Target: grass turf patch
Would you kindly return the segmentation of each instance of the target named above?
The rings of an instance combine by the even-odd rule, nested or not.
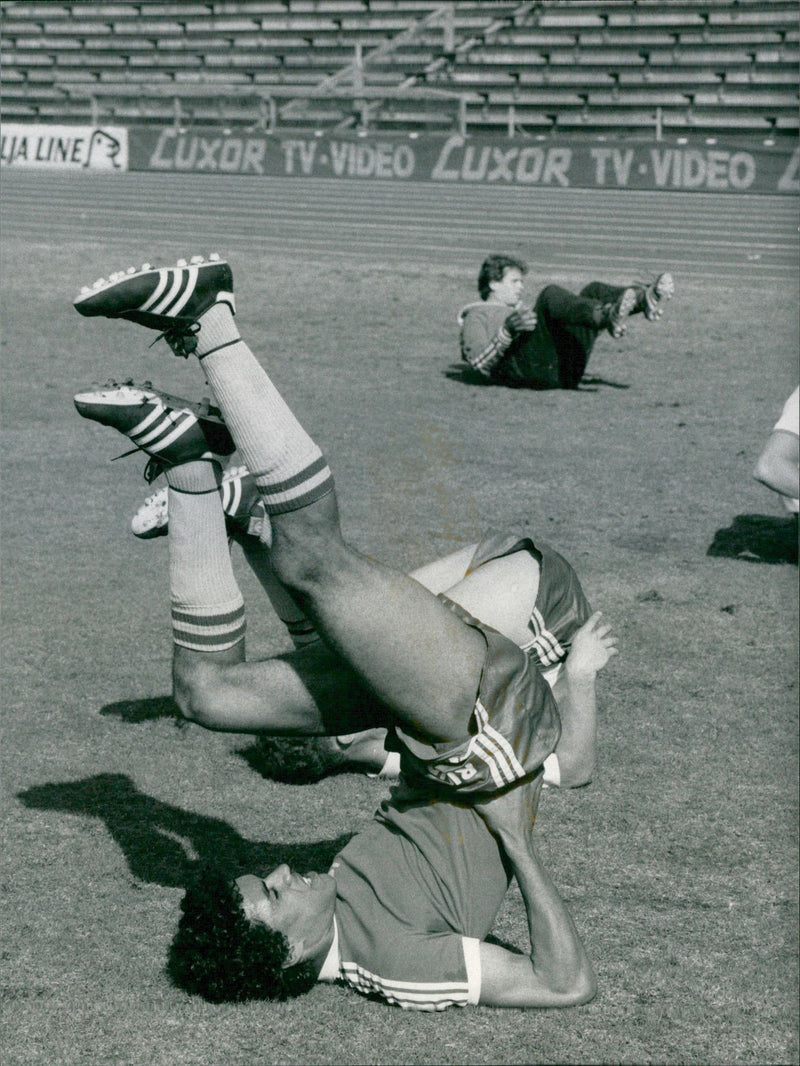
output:
[[[756,455],[792,386],[798,334],[793,286],[683,285],[657,326],[634,318],[624,342],[601,338],[580,392],[535,394],[466,384],[454,370],[454,309],[472,296],[477,263],[454,263],[436,271],[388,258],[290,261],[256,252],[233,255],[241,329],[328,455],[338,482],[346,535],[363,551],[406,569],[477,538],[488,523],[530,530],[572,560],[591,600],[621,634],[621,654],[601,678],[601,765],[595,784],[578,792],[547,794],[538,823],[543,856],[572,909],[600,976],[600,995],[584,1009],[562,1012],[467,1010],[428,1018],[378,1006],[343,989],[322,987],[292,1004],[211,1007],[171,989],[162,971],[183,885],[197,862],[214,857],[242,865],[280,860],[323,870],[337,848],[370,817],[386,786],[348,773],[302,787],[272,780],[242,754],[247,741],[179,726],[168,699],[170,643],[165,542],[137,543],[127,530],[130,516],[146,493],[138,457],[109,464],[127,442],[75,415],[70,396],[94,379],[133,376],[186,396],[203,389],[201,371],[147,345],[154,337],[127,324],[82,321],[68,305],[82,283],[128,262],[126,241],[91,246],[76,233],[58,248],[11,238],[4,247],[4,741],[4,1063],[226,1064],[336,1062],[796,1062],[796,568],[706,555],[717,533],[742,513],[780,517],[778,502],[750,478]],[[263,656],[288,644],[237,557],[248,609],[250,653]],[[494,932],[523,948],[527,933],[519,895],[512,890]],[[150,233],[147,258],[170,261],[179,253]],[[297,292],[313,292],[312,306],[298,310]],[[576,288],[589,276],[557,278]]]

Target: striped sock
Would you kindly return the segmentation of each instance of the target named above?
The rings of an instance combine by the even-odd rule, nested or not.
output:
[[[208,380],[244,463],[252,473],[268,514],[279,514],[300,509],[318,500],[333,489],[333,478],[320,449],[302,427],[250,349],[240,338],[229,307],[218,302],[202,316],[197,352]]]
[[[216,652],[230,649],[245,637],[244,602],[233,573],[224,514],[219,496],[220,468],[216,462],[196,461],[171,468],[167,471],[169,520],[169,565],[172,627],[174,644],[199,652]]]

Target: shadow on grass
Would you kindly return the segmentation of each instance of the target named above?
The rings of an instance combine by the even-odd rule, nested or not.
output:
[[[528,391],[560,391],[545,387],[538,388],[534,386],[516,386],[485,377],[468,365],[458,364],[451,364],[444,372],[444,376],[450,380],[473,386],[521,389],[528,388]],[[564,390],[571,391],[597,392],[599,386],[622,390],[630,389],[629,385],[594,376],[583,376],[577,390]]]
[[[618,390],[626,390],[630,388],[630,385],[595,376],[590,376],[584,375],[579,384],[578,391],[597,391],[596,386],[602,386]]]
[[[255,737],[251,743],[236,753],[252,770],[263,778],[286,784],[299,785],[313,784],[326,777],[341,773],[364,771],[344,758],[336,758],[331,751],[325,749],[322,737],[273,737],[264,735]],[[123,700],[105,706],[100,710],[101,715],[115,717],[128,724],[139,724],[162,718],[172,719],[177,729],[187,728],[190,723],[183,718],[171,697],[165,696],[134,700]]]
[[[313,784],[327,777],[342,773],[365,773],[363,766],[358,766],[341,755],[337,757],[325,744],[326,737],[285,737],[257,736],[251,744],[237,752],[250,768],[264,778],[285,784],[300,785]]]
[[[105,705],[99,713],[104,716],[116,717],[129,724],[137,724],[155,719],[166,718],[175,719],[177,725],[182,726],[187,724],[170,696],[165,696],[134,700],[124,700]]]
[[[451,364],[444,372],[444,376],[450,380],[457,381],[463,384],[484,387],[507,387],[500,382],[494,379],[486,377],[468,365],[460,364]]]
[[[743,514],[735,517],[731,526],[717,530],[707,552],[707,556],[733,558],[748,562],[772,564],[798,563],[798,522],[796,516],[777,517],[754,514]]]
[[[353,834],[342,835],[334,840],[295,844],[249,841],[222,820],[184,810],[140,792],[128,776],[123,774],[101,774],[75,781],[34,786],[17,795],[27,808],[64,812],[102,821],[125,856],[132,875],[141,880],[166,887],[187,887],[202,867],[215,866],[230,870],[232,876],[249,871],[265,871],[283,862],[304,872],[308,870],[327,871],[336,855]]]

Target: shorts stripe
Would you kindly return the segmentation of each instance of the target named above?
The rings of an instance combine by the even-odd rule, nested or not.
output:
[[[487,711],[479,699],[475,706],[475,716],[479,726],[479,731],[469,744],[468,755],[478,758],[486,764],[497,787],[501,788],[525,776],[525,769],[517,758],[512,745],[499,731],[489,724]]]
[[[563,660],[566,656],[566,650],[561,644],[554,633],[547,628],[544,618],[538,608],[533,609],[529,622],[529,627],[534,635],[532,640],[523,645],[523,650],[533,652],[541,665],[546,666],[553,665]]]
[[[475,738],[479,743],[479,747],[486,753],[485,760],[489,762],[494,776],[495,769],[502,778],[505,785],[525,776],[524,768],[517,758],[510,743],[491,725],[487,725],[482,734]]]

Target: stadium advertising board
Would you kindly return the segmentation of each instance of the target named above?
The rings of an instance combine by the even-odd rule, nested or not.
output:
[[[59,125],[4,123],[0,135],[0,165],[8,167],[110,170],[124,171],[128,169],[128,129],[119,126]]]
[[[130,129],[130,170],[237,173],[273,176],[319,177],[390,181],[422,181],[558,187],[797,194],[800,190],[800,150],[795,147],[669,142],[647,143],[572,141],[472,137],[346,136],[285,133],[271,135],[218,129],[188,130],[146,127]]]

